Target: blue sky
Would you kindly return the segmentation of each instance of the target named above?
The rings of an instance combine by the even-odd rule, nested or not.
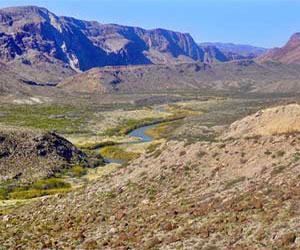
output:
[[[282,46],[294,32],[300,32],[300,0],[46,0],[0,0],[0,7],[24,5],[36,5],[45,7],[59,15],[73,16],[81,19],[92,20],[96,20],[103,23],[114,23],[138,26],[146,28],[155,28],[160,27],[190,33],[196,41],[202,42],[207,41],[233,42],[268,47]]]

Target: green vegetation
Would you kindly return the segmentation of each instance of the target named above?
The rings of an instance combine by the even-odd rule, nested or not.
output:
[[[140,155],[139,153],[131,152],[126,151],[117,146],[107,146],[109,147],[105,147],[100,150],[100,154],[104,157],[109,159],[113,159],[120,160],[126,162],[128,162],[139,157]]]
[[[279,157],[281,157],[285,155],[285,151],[279,150],[281,151],[279,151],[275,154]]]
[[[77,166],[73,166],[70,171],[71,176],[74,177],[78,177],[78,178],[83,176],[87,174],[87,169],[82,167],[83,166],[75,165]]]
[[[148,147],[146,151],[146,153],[150,154],[156,151],[159,146],[161,146],[162,143],[160,142],[154,142],[152,143],[148,146]]]
[[[284,169],[287,167],[285,166],[281,165],[276,167],[272,170],[271,175],[271,176],[275,176],[279,174],[284,171]]]
[[[84,113],[78,113],[79,111],[74,108],[70,106],[46,105],[11,105],[9,106],[1,106],[1,111],[6,113],[7,115],[0,117],[0,123],[9,125],[25,127],[34,129],[38,129],[47,131],[54,130],[64,133],[74,133],[77,131],[83,132],[81,126],[84,121]]]
[[[225,185],[225,190],[230,188],[237,184],[238,183],[242,182],[246,180],[246,177],[244,176],[240,176],[242,177],[239,177],[235,179],[228,181]]]
[[[58,188],[69,188],[70,186],[70,184],[66,183],[61,179],[57,178],[48,178],[50,179],[39,180],[32,184],[31,188],[39,190],[46,190]]]
[[[151,137],[155,139],[166,138],[169,136],[170,136],[171,132],[173,132],[176,127],[176,122],[174,121],[172,122],[164,122],[160,124],[159,124],[153,128],[151,128],[145,131],[145,133],[146,135]]]
[[[83,149],[93,150],[98,149],[103,147],[108,146],[118,145],[119,143],[112,141],[103,141],[103,142],[87,143],[83,145],[80,145],[80,148]]]
[[[298,152],[297,152],[293,155],[293,159],[292,163],[295,163],[299,161],[300,159],[300,153]]]
[[[10,193],[9,198],[12,199],[30,199],[44,196],[48,195],[52,195],[60,193],[65,193],[69,191],[71,191],[67,188],[61,188],[59,189],[42,190],[30,189],[30,190],[14,192]]]
[[[13,183],[12,182],[2,183],[0,186],[0,200],[11,199],[27,199],[49,195],[68,192],[71,188],[71,185],[59,178],[50,178],[48,179],[39,180],[31,184],[25,185]]]

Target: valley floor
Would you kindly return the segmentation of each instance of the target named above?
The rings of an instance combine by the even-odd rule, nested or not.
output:
[[[84,151],[90,159],[100,154],[106,159],[113,159],[118,161],[104,165],[101,161],[94,162],[93,168],[76,166],[64,173],[57,173],[55,181],[62,181],[64,191],[39,192],[42,197],[21,197],[23,190],[12,190],[6,194],[0,204],[0,245],[5,249],[156,249],[293,249],[299,248],[298,231],[300,214],[297,204],[299,200],[298,180],[300,148],[298,146],[299,136],[295,134],[238,138],[222,138],[231,123],[264,108],[299,101],[293,96],[254,96],[246,98],[242,96],[220,96],[185,93],[182,99],[171,102],[167,99],[165,103],[158,102],[159,98],[149,103],[149,96],[137,97],[133,103],[131,98],[122,97],[122,102],[111,104],[77,103],[26,105],[2,105],[0,112],[0,126],[35,131],[55,130]],[[156,124],[142,132],[152,140],[139,142],[139,138],[128,135],[132,130],[151,124]],[[37,184],[33,183],[26,191],[27,196],[31,187],[36,188]],[[2,190],[6,190],[5,183],[1,183]]]

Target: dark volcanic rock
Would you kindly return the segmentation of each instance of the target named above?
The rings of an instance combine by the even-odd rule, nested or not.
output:
[[[70,142],[55,133],[51,132],[37,135],[35,133],[28,131],[2,131],[0,134],[0,180],[5,180],[12,179],[17,175],[19,175],[19,179],[26,181],[40,179],[38,178],[48,177],[57,172],[73,164],[82,164],[86,166],[88,165],[87,156]]]
[[[41,156],[45,156],[53,154],[55,154],[67,161],[67,163],[84,161],[85,157],[85,154],[80,151],[71,143],[62,137],[52,132],[53,133],[47,133],[39,137],[35,138],[35,140],[37,143],[36,147],[37,151],[37,154]]]

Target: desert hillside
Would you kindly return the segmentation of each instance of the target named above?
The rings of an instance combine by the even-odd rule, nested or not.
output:
[[[283,47],[270,49],[286,39],[286,35],[300,20],[297,11],[300,7],[296,1],[213,1],[143,1],[122,0],[100,1],[88,0],[82,1],[44,1],[47,7],[28,6],[6,7],[9,1],[0,1],[0,250],[70,249],[81,250],[269,250],[300,250],[300,33],[295,33]]]
[[[298,231],[299,223],[299,196],[298,173],[300,169],[299,161],[300,150],[298,146],[300,138],[298,132],[252,137],[200,142],[192,144],[175,141],[171,141],[158,145],[145,155],[135,160],[127,166],[117,169],[98,180],[76,191],[57,197],[46,198],[21,207],[12,214],[1,216],[0,228],[2,232],[1,245],[10,248],[21,247],[58,248],[102,249],[254,249],[264,249],[268,247],[276,249],[299,249]],[[299,105],[290,105],[285,107],[263,110],[258,114],[269,114],[271,126],[278,117],[289,117],[286,128],[293,126],[298,114]],[[256,125],[256,121],[251,116],[238,122],[243,124],[247,118],[249,127]],[[9,240],[13,234],[15,241]]]
[[[235,93],[247,93],[251,92],[266,93],[291,93],[298,92],[300,88],[300,76],[299,65],[287,65],[272,63],[259,64],[252,60],[242,60],[211,65],[204,63],[191,63],[172,65],[123,66],[95,68],[87,71],[67,78],[56,86],[61,89],[78,92],[104,94],[105,93],[117,93],[122,92],[136,93],[154,91],[194,90],[199,92],[210,91],[221,91]]]
[[[226,136],[229,137],[243,137],[264,136],[280,134],[296,133],[300,132],[300,104],[291,104],[286,106],[281,106],[267,109],[256,113],[232,124]]]

